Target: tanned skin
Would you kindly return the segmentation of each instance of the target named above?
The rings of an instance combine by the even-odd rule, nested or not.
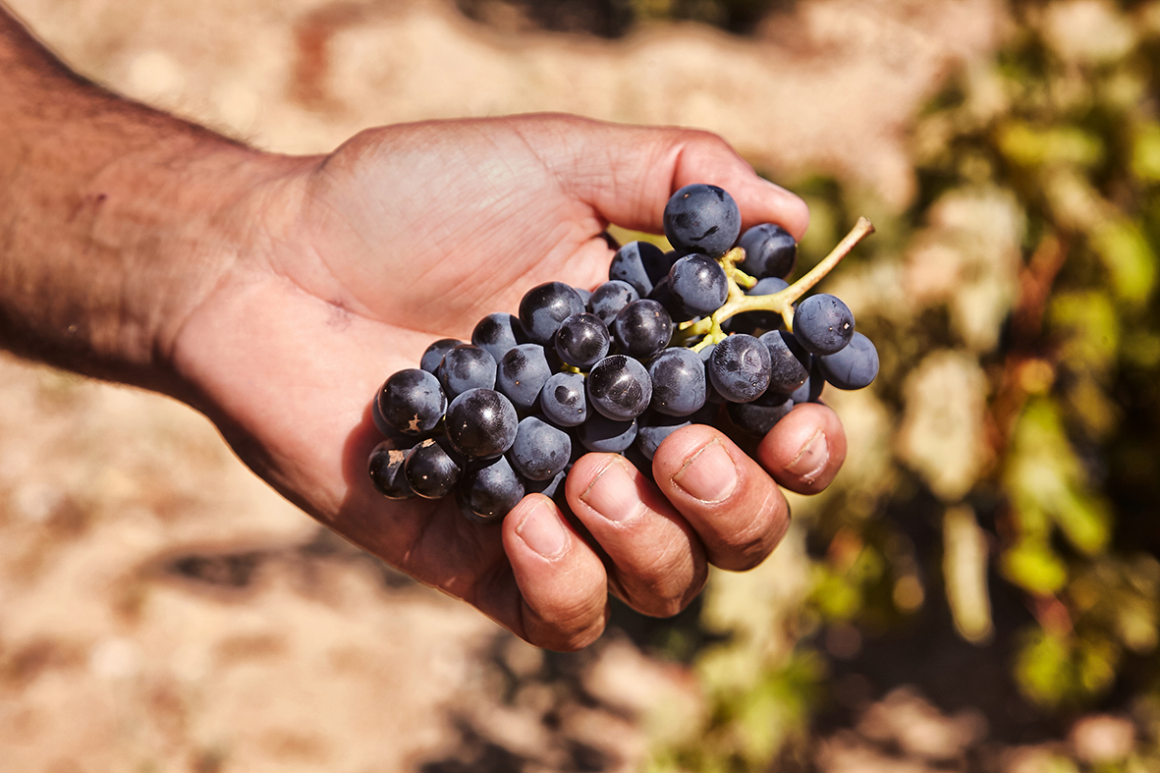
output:
[[[701,591],[710,563],[733,571],[753,567],[767,556],[785,533],[790,515],[779,485],[809,494],[828,486],[845,458],[845,436],[835,415],[822,405],[799,406],[762,441],[753,460],[716,429],[697,425],[674,433],[655,454],[652,483],[621,457],[590,453],[575,464],[566,484],[571,522],[549,498],[530,494],[498,526],[469,523],[450,500],[386,501],[369,485],[365,459],[379,438],[370,419],[369,402],[387,374],[416,365],[425,346],[438,337],[468,338],[476,321],[490,312],[516,309],[523,292],[549,279],[592,288],[605,278],[612,251],[601,235],[608,223],[656,233],[670,192],[693,181],[721,185],[739,202],[745,225],[777,221],[800,238],[809,217],[802,200],[756,176],[728,145],[714,135],[679,129],[615,126],[557,114],[421,123],[368,129],[327,155],[294,157],[263,152],[115,95],[71,73],[0,6],[0,347],[75,372],[155,390],[188,403],[211,418],[245,464],[311,516],[415,578],[466,601],[531,643],[564,651],[583,647],[601,635],[612,593],[647,615],[674,615]]]

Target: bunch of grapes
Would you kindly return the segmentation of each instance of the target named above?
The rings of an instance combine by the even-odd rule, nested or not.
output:
[[[864,388],[877,376],[878,356],[873,344],[855,329],[854,317],[844,302],[829,294],[804,295],[874,228],[864,219],[819,265],[791,285],[787,280],[797,263],[797,245],[791,235],[777,224],[760,224],[741,234],[740,210],[726,190],[696,183],[677,190],[664,209],[664,231],[674,250],[668,252],[639,240],[622,246],[612,258],[608,281],[589,291],[553,281],[534,287],[521,299],[517,315],[494,312],[478,322],[468,343],[453,338],[436,341],[424,352],[419,366],[390,375],[375,397],[373,415],[386,439],[371,452],[368,471],[377,490],[389,499],[457,497],[462,512],[473,520],[498,521],[528,493],[557,494],[572,462],[585,451],[623,453],[645,470],[661,442],[674,431],[695,422],[763,436],[798,403],[818,401],[825,382],[843,390]]]

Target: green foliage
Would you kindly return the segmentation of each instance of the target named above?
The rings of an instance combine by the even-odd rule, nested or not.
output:
[[[1160,2],[1114,4],[1042,0],[1010,3],[1016,30],[991,62],[967,66],[919,118],[912,134],[918,189],[912,209],[878,220],[879,234],[858,248],[829,281],[879,347],[883,367],[878,381],[862,393],[825,395],[842,417],[850,437],[850,458],[832,488],[816,499],[793,499],[795,517],[808,528],[809,585],[790,630],[799,650],[773,657],[759,649],[734,650],[758,675],[750,692],[716,692],[709,731],[670,758],[683,770],[760,770],[771,757],[770,738],[787,743],[794,734],[759,728],[769,722],[800,729],[825,698],[826,629],[855,628],[866,638],[903,636],[918,618],[938,620],[950,632],[1005,659],[1008,680],[1047,727],[1054,718],[1116,700],[1115,707],[1160,706],[1160,684],[1154,662],[1160,633],[1160,350]],[[805,267],[818,259],[864,210],[865,195],[833,180],[811,179],[797,186],[810,203],[815,222],[801,248]],[[1160,735],[1160,710],[1139,715],[1149,737]],[[809,679],[788,678],[803,663],[809,663]],[[1001,598],[1008,612],[991,614]],[[1061,769],[1080,769],[1060,758]]]

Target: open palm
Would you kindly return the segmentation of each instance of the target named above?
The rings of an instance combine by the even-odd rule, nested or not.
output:
[[[844,456],[844,437],[834,415],[818,405],[796,410],[760,445],[758,465],[712,428],[692,427],[670,436],[654,460],[655,485],[617,458],[593,453],[578,462],[568,477],[568,499],[583,537],[546,497],[530,495],[498,526],[469,523],[451,500],[391,502],[376,494],[366,475],[366,458],[379,437],[370,419],[370,399],[388,374],[416,365],[423,349],[437,337],[468,339],[477,320],[494,311],[514,311],[524,291],[550,279],[590,288],[606,278],[611,249],[601,235],[608,223],[656,232],[665,201],[676,187],[693,182],[712,182],[732,192],[748,224],[773,220],[800,235],[808,216],[800,200],[763,181],[718,138],[696,132],[611,126],[562,116],[416,124],[365,131],[328,157],[271,160],[274,181],[251,192],[230,213],[248,223],[246,247],[222,265],[217,282],[186,322],[175,344],[175,364],[192,389],[190,400],[214,420],[246,464],[317,519],[414,577],[467,601],[531,642],[564,650],[584,645],[600,634],[606,618],[609,589],[647,614],[674,614],[700,591],[709,563],[740,570],[762,561],[783,535],[789,512],[773,478],[799,491],[818,491],[833,477]]]

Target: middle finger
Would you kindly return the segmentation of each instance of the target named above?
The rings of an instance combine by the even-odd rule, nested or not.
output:
[[[579,459],[569,473],[566,485],[567,497],[572,510],[609,558],[609,581],[615,593],[638,612],[658,617],[672,616],[684,609],[703,588],[707,575],[707,564],[704,548],[695,532],[648,478],[621,455],[593,453]]]

